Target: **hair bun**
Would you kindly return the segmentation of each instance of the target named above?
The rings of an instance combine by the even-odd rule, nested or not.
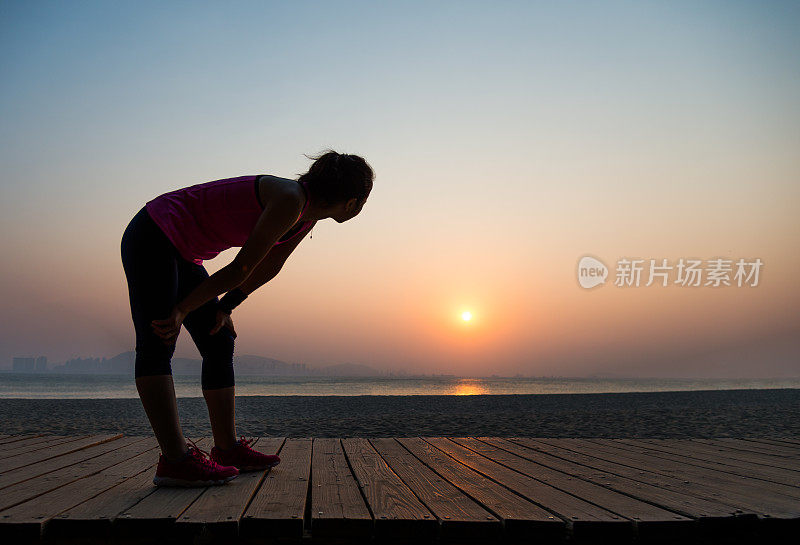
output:
[[[312,195],[323,202],[331,204],[343,202],[351,198],[366,199],[372,187],[374,172],[361,156],[337,152],[333,149],[328,149],[316,156],[305,156],[314,161],[307,172],[299,176],[298,181],[303,182],[308,182]]]

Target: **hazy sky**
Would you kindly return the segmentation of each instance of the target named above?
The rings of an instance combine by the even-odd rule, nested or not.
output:
[[[311,164],[306,157],[328,148],[363,156],[376,172],[374,189],[360,216],[343,224],[324,219],[296,250],[278,276],[234,310],[237,355],[256,354],[316,366],[350,362],[413,373],[583,375],[606,373],[646,376],[800,376],[798,257],[800,186],[800,5],[775,2],[215,2],[5,2],[0,3],[0,226],[0,326],[0,366],[10,367],[13,355],[46,355],[52,363],[76,356],[109,357],[134,348],[135,340],[119,246],[125,226],[145,202],[166,191],[221,178],[259,173],[295,178]],[[657,259],[762,259],[759,286],[615,286],[616,261],[622,258]],[[599,258],[611,269],[605,285],[586,290],[577,283],[577,262],[584,254]],[[185,328],[179,336],[176,356],[200,357]],[[204,263],[210,274],[231,261],[238,247]]]

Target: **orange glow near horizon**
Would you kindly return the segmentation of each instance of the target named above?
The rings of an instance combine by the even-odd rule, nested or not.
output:
[[[454,390],[449,395],[481,395],[487,393],[485,389],[478,383],[474,383],[466,381],[461,381],[456,385]]]

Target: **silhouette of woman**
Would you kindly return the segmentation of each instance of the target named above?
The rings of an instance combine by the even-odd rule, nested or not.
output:
[[[295,181],[270,175],[251,175],[217,180],[186,187],[163,194],[147,202],[127,225],[121,240],[121,256],[127,282],[136,337],[135,378],[138,393],[161,450],[154,483],[167,486],[202,486],[225,483],[242,471],[268,468],[280,462],[280,457],[256,452],[245,437],[236,440],[233,359],[235,332],[230,312],[250,294],[278,274],[289,255],[320,219],[332,218],[341,223],[358,215],[370,194],[375,174],[364,158],[328,150],[315,157],[309,170]],[[202,356],[201,383],[209,414],[215,445],[209,454],[184,437],[180,426],[170,365],[181,324],[187,329]],[[242,247],[231,262],[210,276],[201,263],[232,247]]]

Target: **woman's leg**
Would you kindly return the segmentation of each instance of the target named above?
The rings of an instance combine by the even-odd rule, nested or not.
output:
[[[172,375],[163,375],[141,376],[136,378],[136,385],[144,408],[159,444],[162,452],[167,459],[172,461],[180,459],[187,450],[187,443],[182,432],[179,422],[177,404]]]
[[[235,386],[216,389],[204,389],[203,393],[207,406],[212,428],[214,438],[215,446],[224,449],[228,449],[234,446],[236,441],[235,418],[235,398],[234,394]]]
[[[177,302],[178,275],[176,253],[173,245],[143,208],[131,221],[122,237],[121,246],[122,261],[128,284],[130,304],[136,335],[135,380],[142,404],[164,456],[171,460],[179,459],[187,450],[186,441],[180,428],[170,362],[175,348],[175,344],[167,345],[154,332],[150,324],[153,319],[166,317]]]
[[[224,327],[211,336],[210,331],[216,323],[216,314],[219,302],[216,297],[202,306],[189,313],[184,320],[184,325],[189,332],[202,356],[202,371],[201,380],[203,393],[207,406],[216,447],[227,449],[234,446],[236,439],[235,416],[235,392],[233,366],[234,338],[230,331]],[[204,266],[185,262],[179,263],[181,280],[191,278],[187,283],[190,288],[187,294],[197,285],[209,276]],[[185,287],[180,286],[181,296]]]

